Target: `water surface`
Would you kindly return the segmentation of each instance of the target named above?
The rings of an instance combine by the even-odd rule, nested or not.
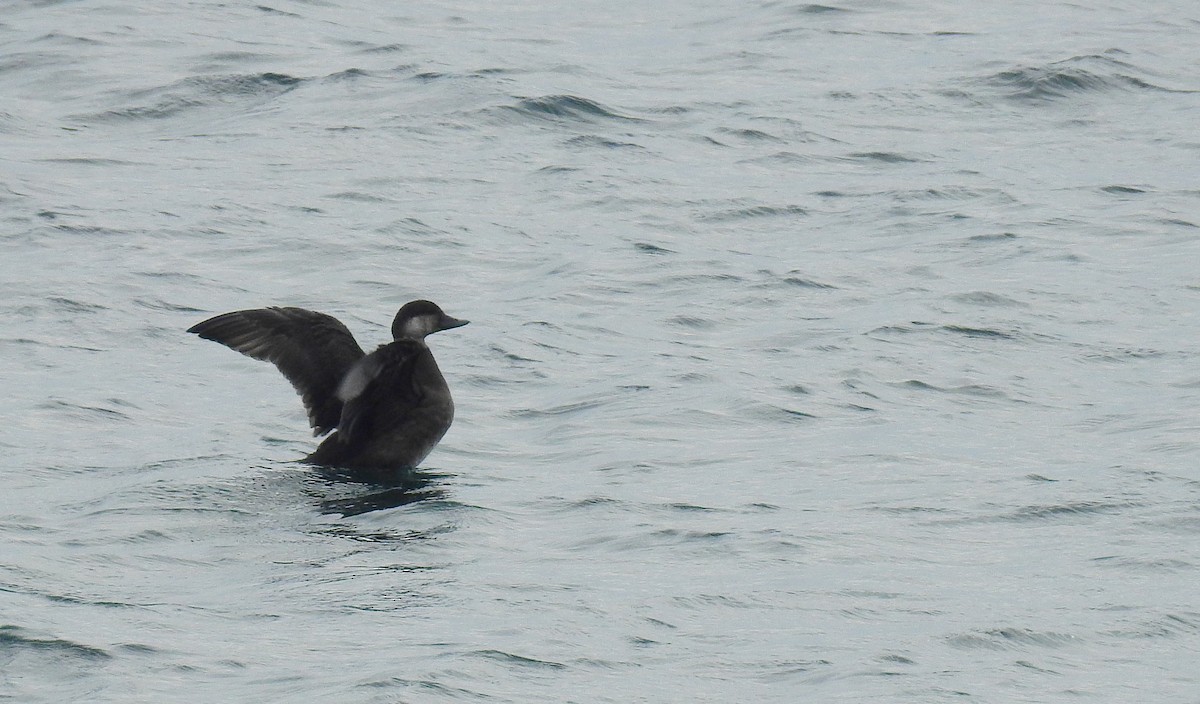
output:
[[[159,6],[103,1],[11,3],[0,10],[0,401],[0,699],[23,702],[325,701],[610,702],[651,701],[1196,702],[1200,651],[1200,450],[1196,409],[1200,402],[1200,153],[1195,10],[1190,3],[1154,2],[1131,8],[1055,3],[580,3],[507,7],[486,3],[296,2]],[[409,492],[331,478],[293,461],[315,448],[299,400],[275,369],[183,332],[212,313],[268,305],[300,305],[341,317],[366,348],[384,341],[397,307],[427,297],[473,325],[430,338],[459,406],[456,423]]]

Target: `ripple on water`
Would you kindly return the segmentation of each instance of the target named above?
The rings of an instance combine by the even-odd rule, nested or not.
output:
[[[914,379],[904,381],[893,384],[902,388],[960,396],[980,398],[1011,399],[1010,395],[999,389],[985,385],[973,384],[945,387]]]
[[[14,625],[0,625],[0,644],[9,656],[19,656],[23,653],[31,653],[48,657],[90,661],[102,661],[114,657],[106,650],[64,639],[39,635],[27,629]]]
[[[1104,556],[1091,559],[1092,562],[1102,567],[1136,573],[1187,573],[1197,569],[1197,565],[1189,561],[1170,558],[1156,558],[1121,556]]]
[[[952,296],[951,300],[966,304],[983,307],[1020,307],[1029,308],[1028,304],[1019,301],[1004,295],[987,291],[973,291]]]
[[[562,94],[519,99],[515,104],[498,107],[501,114],[506,114],[523,119],[563,121],[584,124],[600,121],[636,121],[640,118],[625,115],[596,101],[578,96]]]
[[[129,105],[100,112],[76,116],[73,121],[86,125],[108,124],[147,120],[164,120],[176,117],[182,113],[222,105],[256,105],[273,99],[296,88],[303,83],[302,79],[283,74],[267,72],[262,73],[188,77],[168,85],[130,93],[127,98]]]
[[[1117,633],[1127,636],[1150,638],[1173,638],[1183,635],[1191,635],[1200,634],[1200,612],[1179,612],[1160,615],[1143,623],[1140,627],[1132,631],[1122,631]]]
[[[907,324],[896,324],[881,326],[871,330],[868,334],[877,335],[899,335],[932,333],[950,333],[954,335],[971,338],[1003,340],[1015,340],[1022,336],[1017,331],[1008,331],[990,327],[981,327],[958,324],[946,324],[940,325],[932,323],[917,321],[913,321]]]
[[[980,517],[971,520],[988,521],[1021,522],[1035,522],[1095,516],[1099,514],[1118,513],[1142,506],[1139,502],[1123,501],[1078,501],[1058,504],[1036,505],[1029,505],[1007,512],[989,517]]]
[[[1009,99],[1021,102],[1041,103],[1066,100],[1074,97],[1113,91],[1155,92],[1168,91],[1173,89],[1152,83],[1142,70],[1130,63],[1116,59],[1110,55],[1083,55],[1039,65],[1025,66],[1004,70],[985,79],[984,84],[1000,88]]]
[[[468,655],[498,662],[507,666],[514,666],[522,668],[559,670],[566,669],[566,665],[562,663],[525,656],[494,649],[483,649],[468,653]]]
[[[635,143],[619,141],[602,137],[597,135],[582,135],[566,139],[564,143],[567,147],[575,148],[596,148],[609,150],[616,149],[634,149],[643,150],[643,146]]]
[[[951,636],[947,640],[952,647],[965,650],[1008,650],[1025,651],[1037,648],[1060,648],[1081,643],[1080,639],[1069,634],[1047,631],[1037,631],[1030,629],[1006,627],[983,631],[979,631]]]

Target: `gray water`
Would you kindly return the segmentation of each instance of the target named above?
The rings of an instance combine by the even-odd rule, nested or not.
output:
[[[1196,3],[939,2],[407,3],[337,0],[170,3],[7,1],[0,13],[0,697],[15,702],[1200,702],[1200,49],[1200,12]],[[294,460],[315,448],[299,399],[275,369],[183,332],[212,313],[269,305],[305,306],[341,317],[367,349],[385,340],[397,307],[424,297],[473,324],[429,339],[459,407],[456,424],[425,464],[425,487],[400,497],[381,486],[333,480]]]

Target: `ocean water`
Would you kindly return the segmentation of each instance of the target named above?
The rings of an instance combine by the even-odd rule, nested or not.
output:
[[[1200,702],[1200,56],[1195,3],[939,2],[454,3],[318,0],[254,3],[13,0],[0,7],[0,702]],[[299,305],[339,316],[367,348],[384,341],[397,307],[424,297],[473,324],[429,339],[458,404],[456,424],[425,464],[422,487],[407,492],[327,477],[295,460],[315,448],[298,398],[275,369],[183,332],[212,313],[269,305]]]

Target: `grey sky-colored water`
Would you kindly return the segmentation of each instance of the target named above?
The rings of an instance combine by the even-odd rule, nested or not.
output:
[[[649,701],[1196,702],[1200,631],[1199,343],[1200,169],[1197,15],[1191,4],[949,3],[402,4],[372,2],[140,5],[109,1],[13,3],[0,8],[0,417],[0,698],[23,702],[326,701]],[[455,425],[430,458],[420,500],[401,501],[380,487],[331,480],[293,461],[314,448],[299,400],[276,370],[183,332],[212,313],[266,305],[299,305],[339,316],[367,348],[384,341],[397,307],[424,297],[473,324],[430,339],[459,407]]]

